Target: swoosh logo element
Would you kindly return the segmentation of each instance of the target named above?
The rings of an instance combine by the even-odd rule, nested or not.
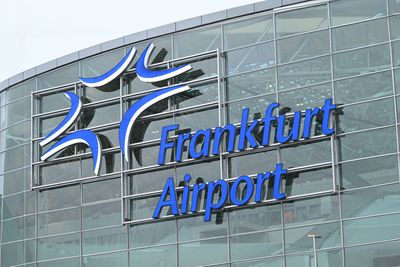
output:
[[[40,146],[44,146],[46,145],[58,137],[72,126],[72,125],[78,117],[82,108],[82,104],[81,100],[79,96],[73,93],[69,92],[65,92],[64,94],[71,100],[71,107],[69,112],[67,115],[59,125],[52,131],[40,142]]]
[[[151,83],[157,82],[172,78],[188,71],[192,69],[191,64],[180,66],[180,67],[162,70],[148,70],[148,64],[150,56],[154,49],[155,48],[152,42],[143,52],[140,57],[136,65],[136,72],[137,76],[141,81]]]
[[[188,86],[173,86],[152,93],[140,99],[133,104],[125,114],[122,119],[120,125],[119,136],[119,140],[122,153],[124,156],[126,161],[129,161],[129,155],[128,151],[129,141],[133,124],[134,124],[137,119],[142,112],[152,105],[164,99],[174,95],[192,89]]]
[[[80,77],[80,81],[85,85],[89,87],[100,87],[105,85],[113,80],[117,77],[124,71],[126,70],[132,61],[137,51],[135,47],[132,47],[121,61],[109,71],[99,76],[90,78],[86,78]]]
[[[93,167],[95,175],[98,175],[100,170],[101,164],[101,144],[99,139],[96,134],[88,130],[79,130],[68,135],[63,138],[52,146],[41,156],[41,160],[45,160],[52,156],[58,152],[72,145],[77,144],[85,144],[91,149],[93,158]]]

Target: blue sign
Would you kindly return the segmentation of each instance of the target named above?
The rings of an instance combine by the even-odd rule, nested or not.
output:
[[[189,147],[189,157],[195,159],[219,155],[223,145],[224,135],[228,137],[224,152],[243,151],[248,147],[252,148],[269,146],[271,131],[274,130],[276,142],[282,144],[310,138],[313,119],[319,116],[323,134],[328,136],[334,133],[334,129],[330,125],[331,114],[336,108],[331,99],[326,99],[324,106],[308,109],[303,112],[294,112],[289,131],[284,127],[288,119],[285,114],[275,116],[279,103],[273,103],[266,108],[264,117],[260,120],[255,119],[249,122],[249,108],[243,108],[240,125],[229,124],[211,129],[204,129],[191,133],[181,133],[173,140],[169,139],[169,133],[180,129],[178,124],[163,127],[158,160],[159,165],[165,164],[165,155],[169,149],[174,155],[175,161],[180,162],[183,158],[183,147]],[[163,208],[168,208],[174,216],[198,212],[199,197],[203,192],[206,196],[204,207],[205,212],[204,221],[210,221],[212,212],[221,208],[228,202],[234,205],[241,206],[247,204],[254,195],[254,201],[258,203],[263,201],[262,192],[266,181],[273,182],[273,197],[278,200],[286,198],[285,192],[280,192],[282,176],[288,172],[280,162],[272,172],[259,173],[255,179],[245,175],[239,177],[231,184],[221,178],[213,182],[189,184],[192,178],[188,172],[184,177],[184,184],[182,192],[177,192],[172,177],[167,178],[163,191],[152,218],[158,218]],[[119,135],[120,148],[125,160],[129,162],[129,141],[133,127],[137,119],[147,108],[164,99],[191,89],[188,85],[183,86],[173,86],[161,89],[151,93],[136,101],[123,116],[120,124]],[[93,158],[93,169],[95,176],[99,174],[102,159],[101,155],[102,147],[98,136],[90,130],[79,130],[65,136],[54,144],[41,156],[41,160],[46,160],[57,153],[72,145],[81,143],[86,145],[90,148]],[[148,66],[149,59],[155,47],[151,44],[143,51],[136,64],[136,75],[142,81],[148,83],[158,82],[173,78],[192,69],[189,64],[174,68],[161,70],[151,70]],[[40,146],[45,146],[53,141],[70,129],[81,113],[82,103],[80,97],[73,93],[69,92],[64,94],[71,100],[71,107],[68,114],[61,123],[40,142]],[[81,77],[80,82],[89,87],[100,87],[109,83],[118,77],[131,65],[137,50],[133,46],[121,61],[109,71],[97,77],[85,78]],[[240,200],[237,195],[238,188],[242,183],[246,188],[246,193]],[[262,129],[261,140],[259,132],[255,137],[255,129]],[[202,143],[201,149],[196,145]]]

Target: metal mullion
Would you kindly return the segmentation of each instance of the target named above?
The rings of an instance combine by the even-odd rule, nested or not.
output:
[[[368,76],[381,73],[387,72],[391,70],[391,69],[389,66],[388,68],[374,71],[372,72],[364,73],[353,75],[348,76],[344,77],[335,78],[334,81],[335,82],[343,81],[344,80],[348,80],[356,78],[360,78],[366,76]],[[400,65],[399,67],[396,68],[400,68]]]
[[[358,101],[345,104],[342,104],[338,105],[338,107],[343,108],[345,107],[358,105],[367,103],[377,101],[393,98],[395,98],[394,95],[389,95],[385,96],[374,98]]]
[[[345,249],[354,247],[358,247],[372,245],[380,244],[385,243],[390,243],[400,241],[400,238],[394,238],[392,239],[383,240],[377,241],[365,242],[365,243],[350,245],[345,245],[344,247]]]
[[[250,96],[238,99],[230,100],[225,102],[224,104],[227,106],[231,104],[240,102],[250,100],[257,99],[263,97],[275,95],[277,98],[277,91],[273,91],[275,92],[265,93],[263,94]]]
[[[303,32],[292,34],[285,36],[280,37],[276,37],[276,40],[279,41],[292,38],[301,36],[305,35],[310,34],[321,32],[329,30],[329,26],[325,28],[316,29],[309,31]]]
[[[390,42],[389,44],[390,56],[391,67],[392,81],[392,87],[394,98],[393,96],[394,109],[394,113],[396,125],[399,121],[397,108],[396,87],[395,76],[393,55],[394,57],[393,50],[393,43],[391,39],[391,30],[390,17],[387,17],[388,34]],[[399,147],[400,147],[399,130],[398,126],[395,126],[396,136],[396,150],[398,154],[400,152]],[[397,157],[398,161],[398,168],[399,182],[400,180],[400,167],[399,169],[400,163],[400,158],[399,156]],[[389,12],[389,2],[390,1],[386,0],[386,4],[387,12]]]

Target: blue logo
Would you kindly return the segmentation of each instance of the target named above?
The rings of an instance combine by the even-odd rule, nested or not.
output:
[[[152,105],[164,99],[191,89],[188,85],[183,86],[174,86],[162,89],[149,94],[135,102],[124,115],[121,121],[119,133],[119,140],[122,153],[127,162],[129,160],[128,146],[132,128],[135,122],[142,112]],[[41,156],[41,160],[45,161],[52,156],[70,146],[76,144],[85,144],[90,148],[93,158],[93,170],[95,175],[99,175],[102,159],[101,155],[102,147],[99,137],[91,131],[87,130],[78,130],[64,137],[53,145]],[[190,70],[193,68],[189,64],[174,68],[161,70],[153,70],[149,69],[149,59],[154,49],[154,44],[151,43],[142,53],[136,64],[136,73],[138,78],[142,81],[148,83],[158,82],[173,78]],[[39,143],[42,147],[53,141],[68,130],[78,120],[82,107],[82,101],[79,96],[70,92],[64,93],[71,100],[71,107],[69,112],[62,122]],[[89,87],[100,87],[109,83],[121,75],[131,64],[136,54],[137,50],[134,46],[128,52],[117,65],[116,65],[109,71],[99,76],[87,78],[81,77],[80,80],[83,84]]]

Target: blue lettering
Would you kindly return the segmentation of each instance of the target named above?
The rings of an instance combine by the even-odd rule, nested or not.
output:
[[[162,131],[161,140],[159,152],[158,163],[160,165],[164,165],[165,161],[165,153],[167,149],[173,149],[175,143],[173,141],[169,142],[168,141],[168,133],[171,131],[177,130],[179,127],[178,123],[174,125],[166,126],[162,128]]]

